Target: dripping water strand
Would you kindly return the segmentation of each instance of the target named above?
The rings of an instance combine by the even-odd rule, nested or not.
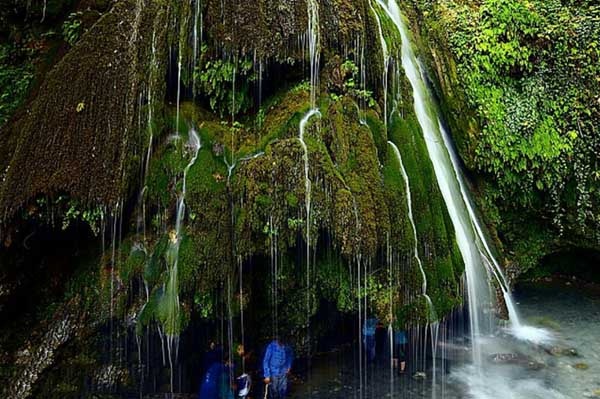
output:
[[[388,143],[392,148],[399,164],[401,174],[405,183],[405,188],[407,200],[408,215],[413,234],[414,248],[413,247],[414,255],[422,277],[422,295],[425,299],[427,303],[429,313],[428,316],[428,321],[434,321],[436,318],[436,314],[431,299],[427,293],[427,277],[419,253],[418,246],[419,240],[413,213],[412,202],[412,198],[409,178],[403,163],[399,149],[392,141],[388,141]]]

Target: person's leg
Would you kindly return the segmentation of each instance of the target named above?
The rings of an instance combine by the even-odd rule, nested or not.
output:
[[[281,395],[281,387],[280,389],[281,381],[281,376],[272,376],[271,379],[271,384],[269,388],[270,392],[269,398],[278,399],[284,398]]]
[[[398,368],[399,366],[399,352],[400,346],[396,343],[395,342],[393,346],[392,363],[392,367],[394,368]]]
[[[282,376],[281,386],[282,390],[282,398],[283,398],[287,397],[288,391],[288,378],[287,374]]]
[[[406,347],[404,344],[400,346],[399,353],[400,369],[400,373],[404,373],[405,372],[406,364]]]
[[[369,336],[367,337],[368,349],[368,355],[370,362],[374,361],[376,353],[376,345],[375,336]]]

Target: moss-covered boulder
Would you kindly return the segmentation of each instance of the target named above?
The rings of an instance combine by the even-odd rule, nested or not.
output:
[[[150,84],[154,86],[154,99],[164,97],[164,82],[148,82],[151,42],[155,37],[157,52],[165,49],[163,26],[168,15],[159,3],[152,2],[139,9],[136,1],[120,1],[97,21],[46,76],[36,95],[9,125],[3,127],[0,136],[0,217],[4,223],[24,204],[41,194],[52,196],[65,192],[85,204],[113,206],[130,194],[132,179],[142,157],[141,137],[145,135],[145,118],[141,118],[140,97]],[[151,67],[165,68],[163,63]],[[164,70],[153,77],[164,76]]]

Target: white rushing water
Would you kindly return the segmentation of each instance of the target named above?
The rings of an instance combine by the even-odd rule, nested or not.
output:
[[[308,25],[307,30],[308,44],[309,48],[310,68],[311,100],[311,108],[316,108],[316,99],[319,82],[320,44],[319,9],[319,4],[317,0],[307,0]]]
[[[497,262],[494,258],[476,215],[464,184],[456,154],[450,144],[437,110],[436,105],[424,79],[421,67],[412,48],[409,31],[396,0],[377,0],[398,30],[402,40],[402,65],[413,90],[414,107],[417,118],[423,132],[430,159],[433,165],[437,181],[455,230],[457,243],[465,265],[466,280],[473,355],[473,362],[477,365],[481,365],[481,336],[491,332],[494,324],[493,316],[495,303],[492,277],[497,280],[503,292],[513,327],[519,328],[520,324],[513,301],[508,290],[508,285]]]

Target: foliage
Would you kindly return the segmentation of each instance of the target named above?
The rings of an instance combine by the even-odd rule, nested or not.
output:
[[[356,289],[352,286],[351,277],[349,271],[350,269],[337,254],[327,253],[324,257],[317,262],[316,269],[317,274],[316,279],[317,286],[319,287],[318,292],[319,297],[326,299],[336,305],[337,310],[341,312],[350,312],[355,310],[357,304]]]
[[[372,92],[364,88],[360,88],[360,84],[356,81],[359,79],[359,69],[354,62],[350,60],[346,60],[341,67],[343,75],[347,77],[344,82],[344,87],[345,91],[359,101],[365,103],[372,108],[376,105]]]
[[[200,90],[201,94],[208,98],[211,109],[216,112],[222,117],[229,115],[235,115],[246,112],[252,105],[252,99],[250,95],[250,83],[255,80],[255,75],[253,72],[253,62],[248,58],[238,59],[236,56],[233,60],[229,59],[208,59],[206,44],[202,48],[202,61],[201,65],[197,66],[194,72],[194,78]]]
[[[55,198],[40,196],[21,213],[24,220],[34,220],[42,224],[59,225],[62,230],[66,230],[76,223],[83,223],[87,225],[94,236],[98,236],[100,233],[105,212],[101,206],[89,206],[67,195],[60,195]]]
[[[521,208],[539,212],[552,221],[557,233],[562,234],[566,228],[584,235],[596,230],[600,219],[597,211],[599,202],[598,156],[600,148],[600,79],[600,47],[598,41],[600,34],[600,6],[548,0],[533,3],[521,0],[485,0],[478,6],[464,5],[458,1],[446,0],[431,15],[430,24],[440,30],[438,34],[447,36],[451,51],[458,61],[458,76],[464,88],[468,105],[476,110],[483,133],[471,138],[473,154],[462,154],[474,160],[473,167],[491,176],[495,187],[489,186],[486,195],[507,212],[511,212],[516,204]]]
[[[2,126],[25,99],[29,88],[33,78],[33,66],[30,59],[31,52],[13,45],[5,44],[0,44],[0,126]]]
[[[79,201],[73,200],[69,200],[68,207],[63,217],[62,225],[62,229],[65,230],[74,222],[79,221],[85,222],[90,228],[93,234],[96,235],[100,234],[101,222],[104,216],[104,212],[100,207],[96,207],[89,209],[87,209],[80,204]]]
[[[64,22],[62,28],[63,38],[69,45],[73,46],[79,39],[82,33],[82,23],[81,19],[82,13],[80,12],[76,12],[70,14]]]

